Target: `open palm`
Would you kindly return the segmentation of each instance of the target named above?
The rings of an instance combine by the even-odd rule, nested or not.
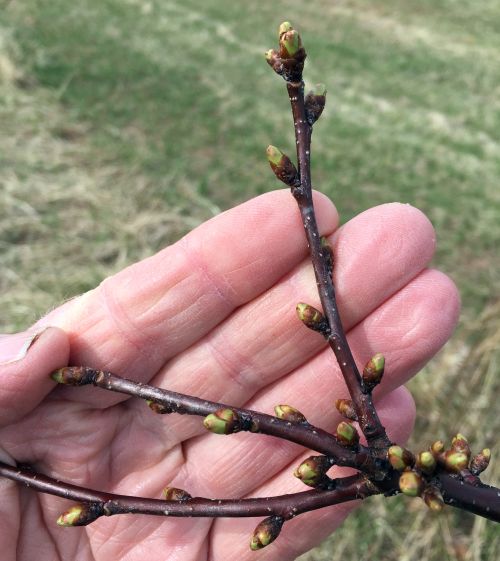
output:
[[[126,377],[195,396],[272,413],[274,404],[287,403],[300,409],[312,423],[331,431],[338,420],[333,400],[348,396],[333,356],[321,337],[302,326],[295,316],[295,304],[301,300],[319,306],[299,215],[290,193],[280,190],[250,201],[207,222],[170,247],[104,281],[99,287],[61,306],[35,326],[57,326],[43,331],[24,358],[0,365],[0,445],[3,456],[36,466],[37,471],[83,486],[125,494],[160,498],[163,486],[170,485],[186,489],[191,495],[218,498],[277,495],[306,489],[291,473],[307,452],[294,444],[262,435],[243,433],[225,437],[206,433],[199,418],[174,415],[155,416],[142,400],[129,399],[94,388],[57,388],[47,375],[58,366],[82,364],[111,371]],[[336,260],[334,276],[344,325],[356,360],[364,364],[376,351],[386,355],[386,378],[376,393],[380,415],[393,441],[403,441],[411,431],[414,415],[413,401],[402,385],[443,345],[453,329],[458,314],[458,297],[452,281],[440,273],[426,268],[435,247],[432,227],[421,213],[408,205],[392,204],[368,210],[337,230],[337,213],[328,198],[315,196],[320,233],[331,236]],[[102,518],[86,528],[59,528],[54,521],[70,505],[64,500],[22,489],[10,481],[0,480],[0,540],[5,561],[104,560],[287,560],[316,545],[343,520],[353,506],[343,505],[305,514],[287,523],[277,542],[260,552],[252,553],[247,544],[258,519],[177,519],[132,515]]]

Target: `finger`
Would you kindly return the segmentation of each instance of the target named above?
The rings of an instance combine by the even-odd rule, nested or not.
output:
[[[330,507],[300,515],[296,519],[286,522],[280,535],[275,542],[259,554],[259,561],[290,561],[316,545],[336,529],[355,506],[359,506],[359,500],[351,503]],[[214,559],[224,558],[223,552],[231,551],[231,558],[251,561],[256,554],[250,550],[248,545],[254,529],[259,520],[254,519],[219,519],[215,521],[211,533],[211,553]],[[389,434],[394,441],[405,442],[413,427],[415,415],[414,403],[408,391],[404,388],[400,388],[381,400],[379,404],[379,411],[382,421],[389,426],[394,426]],[[297,458],[273,479],[254,491],[251,495],[263,497],[303,491],[309,489],[291,475],[294,469],[308,454]],[[347,475],[345,470],[334,470],[328,475],[337,476]],[[396,425],[390,423],[393,418],[399,419]]]
[[[71,342],[71,361],[75,364],[87,364],[116,372],[138,380],[146,380],[169,358],[191,345],[227,317],[235,308],[256,297],[271,286],[305,257],[307,246],[295,202],[287,191],[276,191],[259,197],[222,214],[199,227],[177,243],[107,279],[96,289],[68,303],[61,309],[50,314],[42,322],[61,326],[68,332]],[[320,232],[330,234],[337,226],[337,214],[331,202],[324,195],[314,194]]]
[[[355,358],[362,365],[373,353],[372,349],[381,349],[386,356],[387,374],[380,388],[379,397],[385,395],[412,375],[439,350],[453,330],[458,316],[458,300],[455,286],[446,276],[436,271],[424,272],[352,330],[347,336]],[[186,465],[181,476],[190,481],[198,473],[200,488],[198,493],[216,497],[222,493],[237,496],[243,495],[283,468],[301,449],[298,445],[264,436],[241,434],[226,438],[212,434],[185,444]],[[325,349],[312,360],[272,386],[263,390],[245,405],[249,408],[271,414],[275,405],[284,403],[292,405],[301,411],[312,424],[333,432],[341,419],[334,406],[335,399],[349,397],[339,368],[330,349]],[[243,479],[240,475],[245,465],[256,465],[255,469],[249,470]],[[219,477],[222,466],[234,466],[225,472],[223,480]]]
[[[50,327],[12,335],[1,335],[0,343],[0,426],[6,425],[19,419],[38,405],[42,400],[55,386],[49,375],[53,370],[66,365],[69,354],[69,346],[66,334],[59,329]]]

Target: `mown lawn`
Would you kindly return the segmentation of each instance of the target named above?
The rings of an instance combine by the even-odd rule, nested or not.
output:
[[[437,230],[439,247],[434,264],[455,278],[463,297],[463,320],[455,340],[412,386],[422,412],[413,442],[420,443],[465,429],[476,444],[493,446],[500,427],[494,396],[500,389],[498,379],[500,328],[498,241],[500,237],[500,34],[500,11],[495,0],[282,1],[262,2],[140,0],[9,1],[0,10],[0,321],[2,331],[21,329],[62,300],[94,286],[105,276],[163,247],[200,222],[230,206],[278,186],[269,172],[263,153],[270,141],[291,153],[293,142],[288,105],[282,86],[264,62],[262,53],[273,45],[275,28],[287,18],[302,30],[310,57],[306,72],[310,82],[325,81],[329,92],[326,113],[314,131],[314,184],[334,199],[344,220],[373,205],[395,200],[413,204],[429,215]],[[493,524],[450,512],[433,518],[416,501],[373,500],[322,547],[302,559],[473,560],[493,560],[500,545],[500,534]],[[498,464],[488,477],[500,482]]]

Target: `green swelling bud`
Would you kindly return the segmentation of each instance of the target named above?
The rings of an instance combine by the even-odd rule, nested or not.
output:
[[[294,57],[298,53],[302,46],[301,38],[297,30],[291,28],[284,32],[280,35],[279,44],[280,49],[279,52],[281,59],[289,59]]]
[[[434,442],[433,442],[430,447],[431,452],[435,457],[440,455],[444,452],[445,448],[443,441],[439,440]]]
[[[381,382],[382,377],[384,373],[385,365],[385,357],[380,353],[378,353],[372,357],[364,367],[362,376],[365,384],[369,389],[371,389]]]
[[[259,523],[254,532],[250,542],[250,549],[253,551],[259,550],[265,547],[274,541],[279,536],[284,520],[282,517],[276,516],[270,516]]]
[[[405,469],[414,465],[415,459],[413,455],[409,450],[405,449],[400,446],[394,445],[389,448],[388,453],[388,459],[392,467],[398,471],[402,471]]]
[[[302,423],[306,422],[306,418],[301,412],[294,408],[288,405],[276,405],[274,409],[276,415],[279,419],[294,423]]]
[[[328,323],[326,319],[321,312],[312,306],[308,304],[304,303],[298,303],[296,307],[297,317],[309,328],[325,335],[329,332]]]
[[[419,496],[421,494],[423,486],[423,481],[420,475],[413,471],[409,470],[402,473],[399,479],[399,487],[402,493],[408,496],[413,497]]]
[[[419,469],[424,473],[428,474],[432,474],[435,469],[437,464],[434,456],[431,452],[427,451],[423,451],[418,454],[416,464]]]
[[[275,146],[269,145],[266,151],[270,166],[277,178],[288,186],[293,187],[299,183],[299,178],[297,170],[295,166],[290,159],[290,158],[283,153],[277,148]]]
[[[294,472],[294,476],[301,480],[306,485],[314,488],[319,486],[326,481],[326,472],[330,469],[333,464],[333,460],[325,456],[311,456],[299,465]]]
[[[284,33],[288,32],[294,29],[291,23],[287,21],[286,21],[281,24],[280,24],[278,32],[278,38],[280,39]]]
[[[461,452],[457,452],[450,450],[445,453],[444,457],[445,465],[446,469],[451,472],[459,472],[468,467],[469,459],[467,455]]]
[[[340,443],[346,446],[353,446],[358,444],[359,440],[359,435],[355,427],[350,423],[343,421],[337,426],[336,434],[335,436]]]
[[[220,409],[214,413],[207,415],[204,420],[203,423],[206,429],[216,434],[230,434],[236,432],[240,429],[239,418],[236,412],[228,408]]]
[[[89,524],[99,518],[103,513],[101,505],[92,503],[90,504],[78,504],[73,506],[64,513],[60,515],[56,522],[58,526],[67,527],[84,526]]]

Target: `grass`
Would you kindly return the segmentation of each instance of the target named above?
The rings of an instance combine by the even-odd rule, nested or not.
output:
[[[311,82],[326,81],[330,99],[314,139],[314,184],[334,198],[344,220],[371,206],[392,200],[412,203],[427,213],[437,229],[439,249],[434,262],[456,280],[463,298],[463,320],[456,339],[412,385],[421,409],[414,445],[470,427],[467,434],[477,443],[493,445],[500,426],[494,407],[499,357],[498,287],[500,283],[497,246],[500,233],[500,108],[498,59],[500,14],[494,0],[420,0],[286,1],[241,3],[218,0],[174,2],[170,0],[82,0],[74,4],[63,1],[12,0],[3,10],[0,22],[0,278],[1,330],[20,330],[62,300],[96,285],[104,276],[154,252],[217,212],[276,186],[262,153],[270,141],[291,153],[293,142],[287,103],[279,83],[261,56],[273,43],[272,33],[280,21],[289,19],[302,29],[310,59],[305,73]],[[435,520],[412,500],[372,501],[321,548],[302,559],[494,560],[500,541],[494,525],[451,512]],[[489,476],[499,482],[499,468]]]

